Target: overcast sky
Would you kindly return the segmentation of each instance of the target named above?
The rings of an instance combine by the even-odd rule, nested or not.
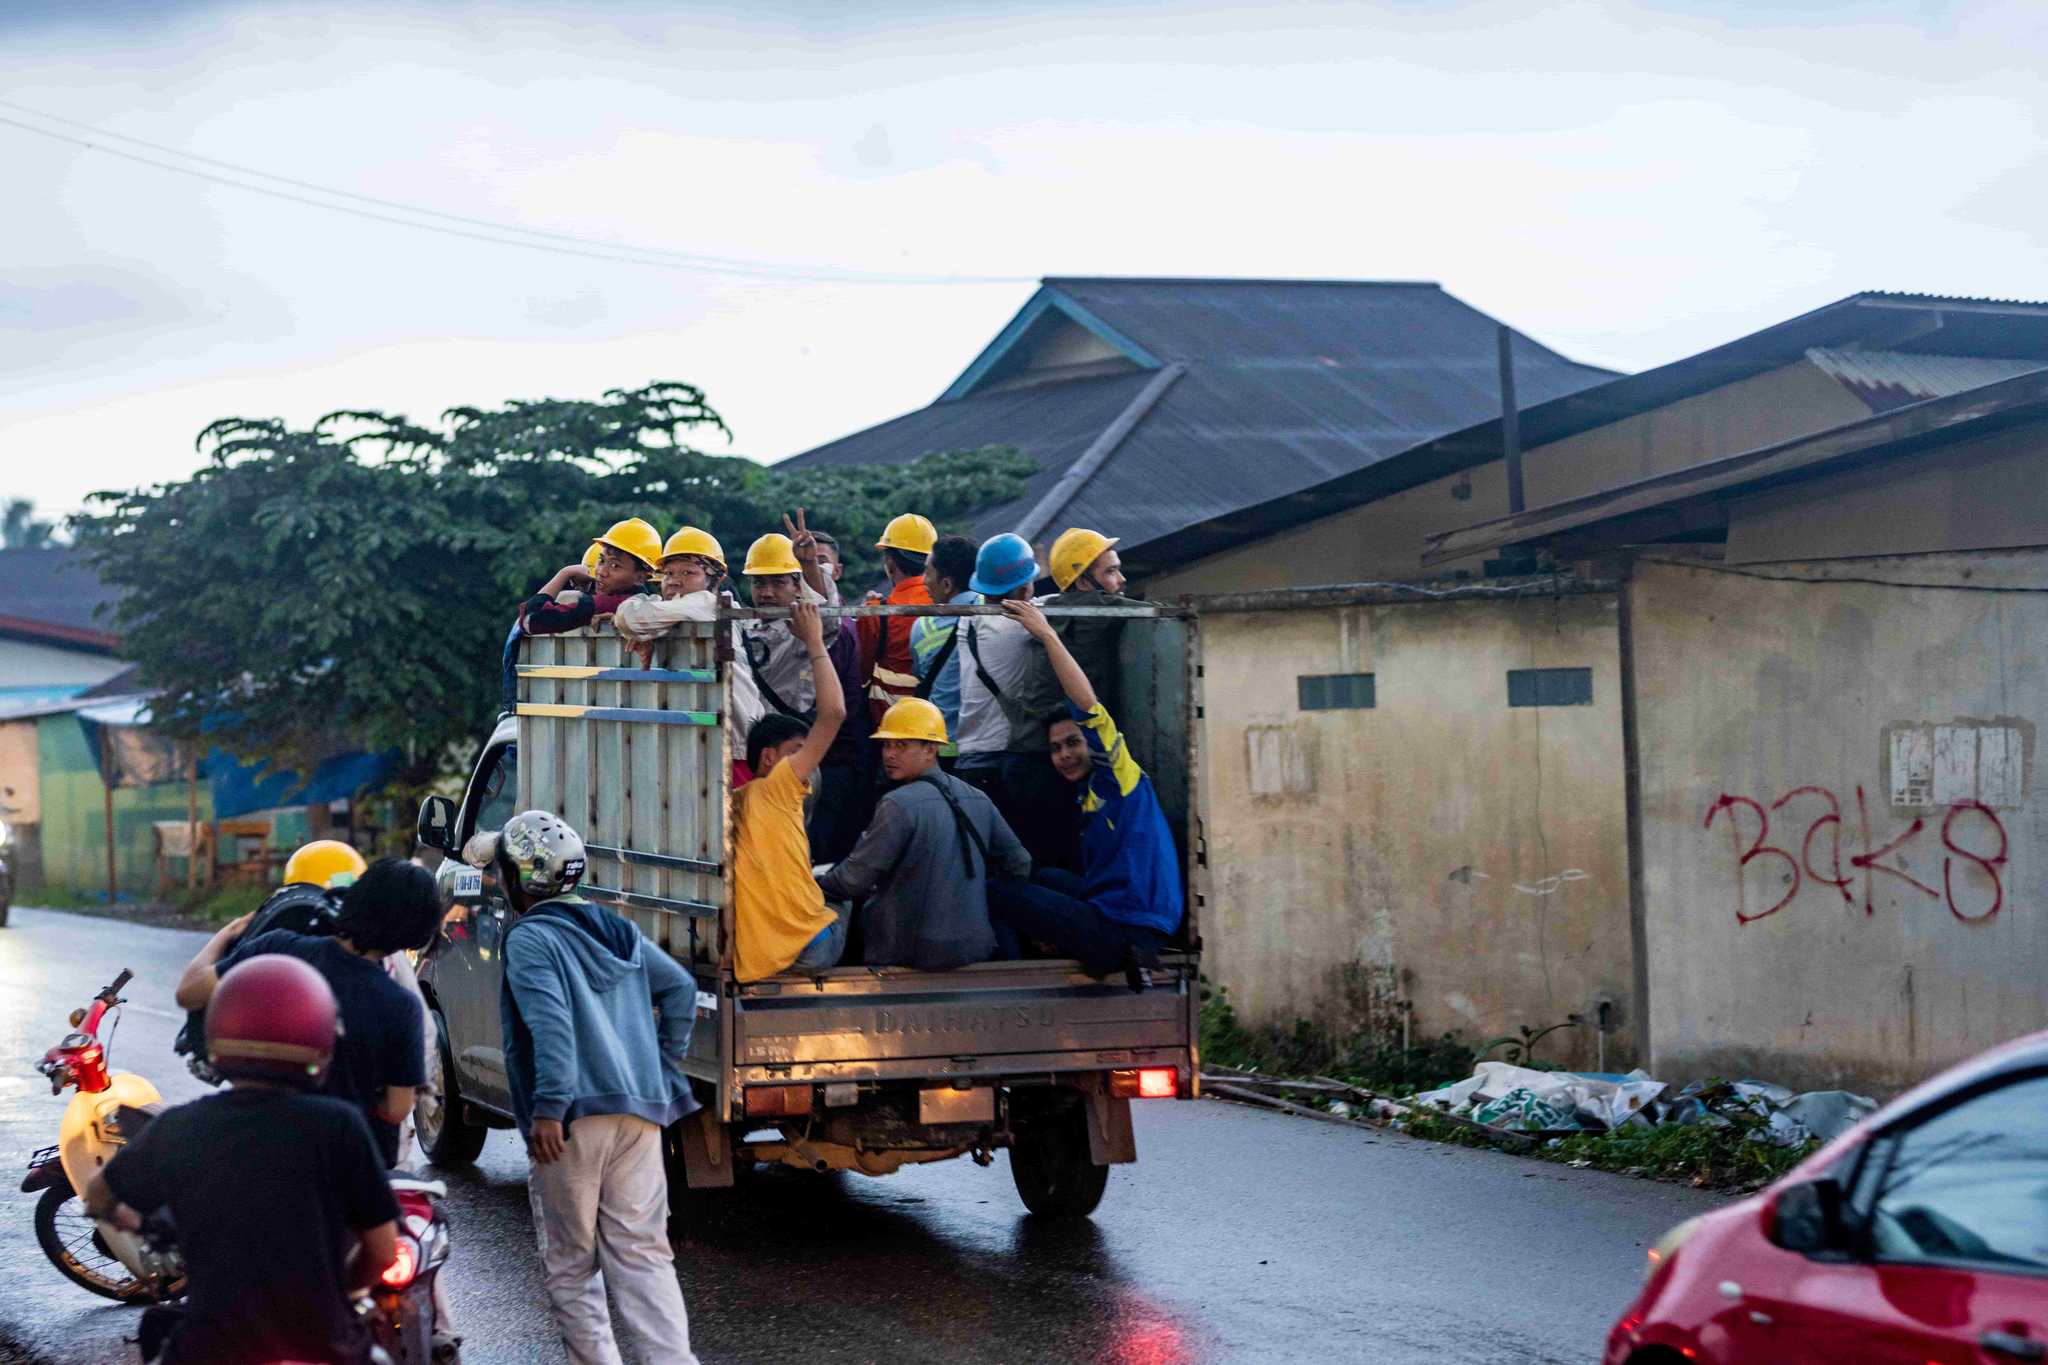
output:
[[[91,491],[184,475],[198,427],[228,413],[304,420],[337,407],[379,407],[424,417],[458,403],[585,395],[660,378],[699,383],[734,426],[733,452],[772,460],[931,401],[1047,274],[1155,274],[1430,279],[1573,357],[1628,370],[1664,362],[1864,288],[2044,299],[2048,52],[2038,3],[1703,3],[1003,4],[766,0],[719,7],[584,0],[574,4],[230,4],[9,0],[0,7],[0,118],[98,142],[76,124],[337,189],[518,227],[761,264],[740,274],[589,259],[429,232],[252,194],[0,124],[0,491],[69,512]]]

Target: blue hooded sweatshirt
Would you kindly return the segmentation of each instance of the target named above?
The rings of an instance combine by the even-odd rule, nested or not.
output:
[[[567,1129],[576,1117],[626,1113],[665,1126],[699,1109],[677,1061],[688,1049],[696,1006],[696,984],[691,975],[628,921],[578,898],[561,898],[534,907],[508,931],[503,944],[504,982],[500,1000],[506,1063],[515,1119],[524,1134],[535,1119],[559,1119]]]

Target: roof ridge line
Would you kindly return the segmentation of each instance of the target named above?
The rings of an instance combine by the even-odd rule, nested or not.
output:
[[[1171,285],[1299,285],[1390,288],[1443,289],[1442,282],[1433,280],[1383,279],[1359,279],[1324,277],[1302,278],[1256,276],[1244,277],[1230,276],[1048,275],[1041,277],[1041,285],[1081,283],[1150,284]]]
[[[1159,370],[1085,450],[1066,469],[1048,492],[1023,515],[1015,531],[1030,544],[1047,529],[1054,518],[1074,501],[1083,487],[1108,461],[1188,369],[1187,364],[1173,361]]]

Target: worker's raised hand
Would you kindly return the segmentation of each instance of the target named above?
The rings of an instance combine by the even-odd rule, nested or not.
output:
[[[794,521],[785,513],[783,517],[786,533],[790,538],[794,555],[802,564],[815,565],[819,554],[819,546],[814,533],[807,527],[805,508],[796,508]]]
[[[1048,619],[1037,605],[1028,601],[1009,599],[1000,603],[1003,610],[1010,618],[1017,621],[1032,636],[1042,641],[1048,641],[1054,637],[1054,630]]]
[[[791,609],[790,623],[793,634],[806,645],[810,653],[824,652],[823,623],[817,604],[806,598],[797,601]]]

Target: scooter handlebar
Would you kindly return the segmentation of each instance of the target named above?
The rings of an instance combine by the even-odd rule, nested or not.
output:
[[[104,1000],[110,1004],[115,1003],[119,993],[133,978],[132,970],[124,969],[119,974],[96,998]]]

